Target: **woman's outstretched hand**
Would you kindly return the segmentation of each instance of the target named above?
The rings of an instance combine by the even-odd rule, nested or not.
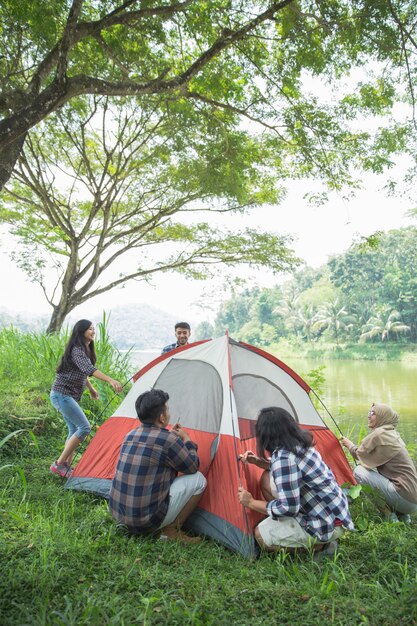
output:
[[[270,470],[270,461],[264,458],[260,458],[251,451],[249,450],[244,453],[239,455],[238,458],[240,460],[245,464],[253,464],[265,470]]]
[[[347,438],[342,436],[340,439],[339,439],[343,446],[347,448],[352,447],[350,446],[355,445]]]
[[[122,387],[121,383],[115,380],[110,378],[108,381],[108,383],[112,386],[113,390],[117,393],[121,392],[122,388]]]
[[[92,399],[97,400],[99,399],[99,394],[97,390],[93,387],[92,386],[89,388],[89,392]]]
[[[241,504],[246,507],[250,507],[250,504],[253,500],[252,494],[243,488],[243,487],[239,487],[238,492],[238,498]]]

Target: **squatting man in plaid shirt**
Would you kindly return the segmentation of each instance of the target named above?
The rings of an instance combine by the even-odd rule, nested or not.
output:
[[[240,487],[238,491],[239,501],[246,507],[268,516],[255,528],[255,537],[259,545],[266,550],[272,551],[284,548],[288,550],[312,548],[324,554],[333,554],[337,547],[337,539],[345,529],[353,530],[353,524],[349,513],[347,499],[330,469],[323,461],[319,453],[313,446],[313,437],[311,432],[301,429],[290,414],[284,408],[271,407],[260,410],[256,425],[257,456],[250,450],[239,456],[243,463],[252,463],[265,470],[261,478],[261,489],[264,500],[255,500],[251,493]],[[264,450],[271,455],[270,459],[264,458]]]
[[[187,543],[195,543],[200,541],[200,537],[191,537],[181,531],[181,526],[196,507],[206,486],[206,478],[198,471],[199,461],[196,445],[178,423],[168,430],[170,415],[168,403],[169,395],[162,390],[154,389],[139,395],[135,404],[137,415],[142,425],[127,434],[122,445],[115,475],[112,482],[109,500],[109,510],[114,519],[126,526],[130,533],[147,535],[160,533],[167,538]],[[177,476],[178,471],[185,475]]]

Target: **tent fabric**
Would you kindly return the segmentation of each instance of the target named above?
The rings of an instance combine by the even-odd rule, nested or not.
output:
[[[339,483],[355,483],[351,469],[336,437],[327,427],[316,410],[309,396],[310,387],[290,368],[270,354],[247,344],[236,342],[226,336],[221,338],[188,345],[162,355],[144,367],[135,375],[133,386],[114,414],[99,428],[67,483],[66,488],[91,492],[108,497],[123,440],[127,433],[141,424],[136,418],[135,401],[139,394],[152,388],[161,388],[168,393],[172,424],[178,420],[198,446],[200,469],[207,479],[207,487],[197,509],[187,522],[190,529],[219,541],[229,548],[249,558],[257,553],[252,530],[264,517],[241,506],[236,495],[240,484],[257,498],[262,499],[259,482],[262,470],[252,465],[243,465],[237,460],[240,453],[256,449],[255,430],[256,417],[260,409],[266,406],[279,406],[288,410],[301,427],[312,431],[317,448]]]

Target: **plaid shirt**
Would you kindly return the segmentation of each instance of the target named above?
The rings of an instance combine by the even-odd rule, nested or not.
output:
[[[122,445],[115,475],[112,482],[109,499],[109,510],[114,519],[137,531],[146,533],[159,528],[168,510],[170,486],[179,472],[186,474],[193,474],[198,470],[199,462],[196,443],[190,442],[183,442],[180,437],[171,431],[151,425],[143,424],[126,435]]]
[[[52,390],[74,398],[77,401],[79,401],[86,386],[87,376],[91,376],[97,369],[80,346],[74,346],[71,352],[71,364],[69,368],[62,372],[57,373],[55,380],[52,387]]]
[[[274,451],[271,460],[271,470],[277,494],[277,499],[267,503],[267,514],[276,519],[281,516],[294,517],[305,531],[312,536],[323,542],[328,541],[334,530],[336,520],[348,529],[353,531],[354,527],[350,516],[346,497],[336,481],[332,472],[324,462],[315,448],[311,447],[302,456],[283,449]]]
[[[176,342],[165,346],[162,350],[161,355],[166,353],[177,348],[180,345]]]

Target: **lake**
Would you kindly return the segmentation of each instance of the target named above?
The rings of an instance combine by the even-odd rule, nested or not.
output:
[[[417,362],[377,361],[342,361],[334,360],[324,361],[300,358],[285,358],[284,362],[303,377],[306,373],[325,364],[324,375],[326,379],[323,392],[319,396],[343,432],[353,439],[358,435],[361,426],[367,424],[367,413],[372,403],[385,403],[393,407],[400,415],[400,423],[398,428],[407,443],[417,443]],[[131,356],[132,362],[138,369],[158,356],[161,352],[153,350],[132,351]],[[327,424],[332,427],[331,420],[326,419]]]

